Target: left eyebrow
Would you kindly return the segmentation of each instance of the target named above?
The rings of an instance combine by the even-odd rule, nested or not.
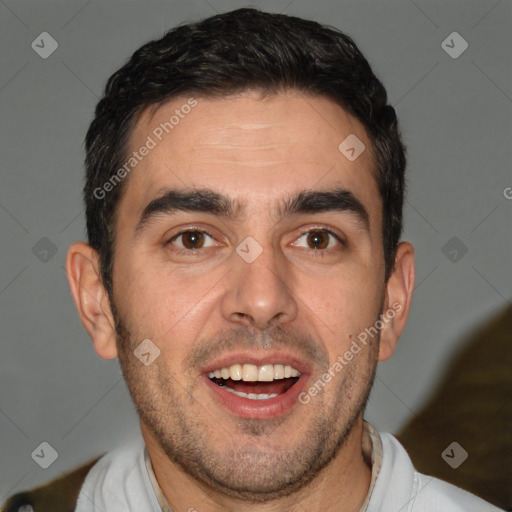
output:
[[[203,188],[191,190],[168,189],[159,197],[148,203],[142,213],[135,229],[136,234],[140,234],[149,224],[151,220],[161,215],[169,215],[177,211],[190,212],[202,212],[221,216],[230,219],[238,219],[242,217],[245,211],[245,206],[238,200],[212,190]],[[346,212],[351,214],[369,233],[370,229],[368,212],[360,200],[355,197],[351,191],[340,188],[326,191],[302,190],[282,202],[276,209],[279,219],[296,214],[307,213],[338,212]]]
[[[370,231],[369,213],[365,207],[359,199],[355,197],[351,191],[340,188],[327,191],[318,191],[304,190],[294,195],[278,208],[278,217],[282,218],[293,214],[306,213],[346,212],[352,215],[363,226],[366,231]]]

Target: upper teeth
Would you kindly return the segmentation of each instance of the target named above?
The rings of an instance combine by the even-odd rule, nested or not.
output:
[[[269,382],[275,380],[292,377],[296,377],[300,376],[300,372],[289,365],[275,364],[266,364],[262,366],[258,366],[251,364],[235,364],[228,367],[224,367],[208,373],[209,378],[217,378],[237,380],[241,380],[249,382],[262,381]]]

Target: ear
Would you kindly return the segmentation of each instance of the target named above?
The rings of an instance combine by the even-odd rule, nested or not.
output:
[[[113,317],[107,293],[100,278],[98,253],[87,244],[82,242],[78,242],[71,245],[68,251],[66,261],[66,270],[72,295],[81,320],[93,342],[96,353],[107,360],[117,357],[116,336]]]
[[[384,361],[390,358],[395,350],[397,342],[404,329],[409,312],[415,280],[414,257],[414,247],[408,242],[401,242],[398,246],[393,270],[386,285],[386,291],[382,319],[383,325],[381,331],[379,354],[379,361]]]

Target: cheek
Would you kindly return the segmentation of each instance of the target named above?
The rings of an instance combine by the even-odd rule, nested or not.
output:
[[[214,295],[211,291],[220,278],[215,273],[192,277],[182,271],[168,268],[164,265],[125,264],[119,264],[120,270],[126,272],[122,275],[130,276],[122,280],[116,288],[116,296],[120,312],[139,339],[149,338],[159,346],[162,352],[172,351],[175,359],[178,352],[185,352],[197,337],[209,314]]]
[[[383,288],[376,285],[377,281],[375,277],[349,275],[340,273],[336,276],[321,282],[317,281],[315,287],[312,280],[304,281],[301,294],[304,304],[304,311],[316,332],[324,341],[330,362],[334,362],[341,356],[345,362],[355,368],[361,364],[367,366],[373,358],[373,354],[369,347],[359,342],[358,337],[366,328],[374,324],[379,317]],[[348,353],[351,349],[353,354]],[[343,357],[346,352],[347,356]]]
[[[376,277],[372,276],[370,272],[350,273],[341,271],[321,279],[311,276],[302,279],[300,287],[297,291],[306,306],[312,311],[335,333],[344,331],[353,333],[353,328],[366,326],[368,321],[374,321],[379,311],[383,290],[383,286],[378,286]]]

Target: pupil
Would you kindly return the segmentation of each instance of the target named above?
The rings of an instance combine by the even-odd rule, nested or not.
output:
[[[203,234],[199,232],[195,231],[191,231],[191,232],[186,233],[184,239],[184,245],[188,248],[197,248],[198,245],[200,245],[203,239]]]
[[[327,247],[325,242],[326,238],[325,233],[319,232],[315,232],[311,234],[310,233],[309,239],[310,243],[317,247],[313,247],[316,249],[319,248],[323,248]]]

